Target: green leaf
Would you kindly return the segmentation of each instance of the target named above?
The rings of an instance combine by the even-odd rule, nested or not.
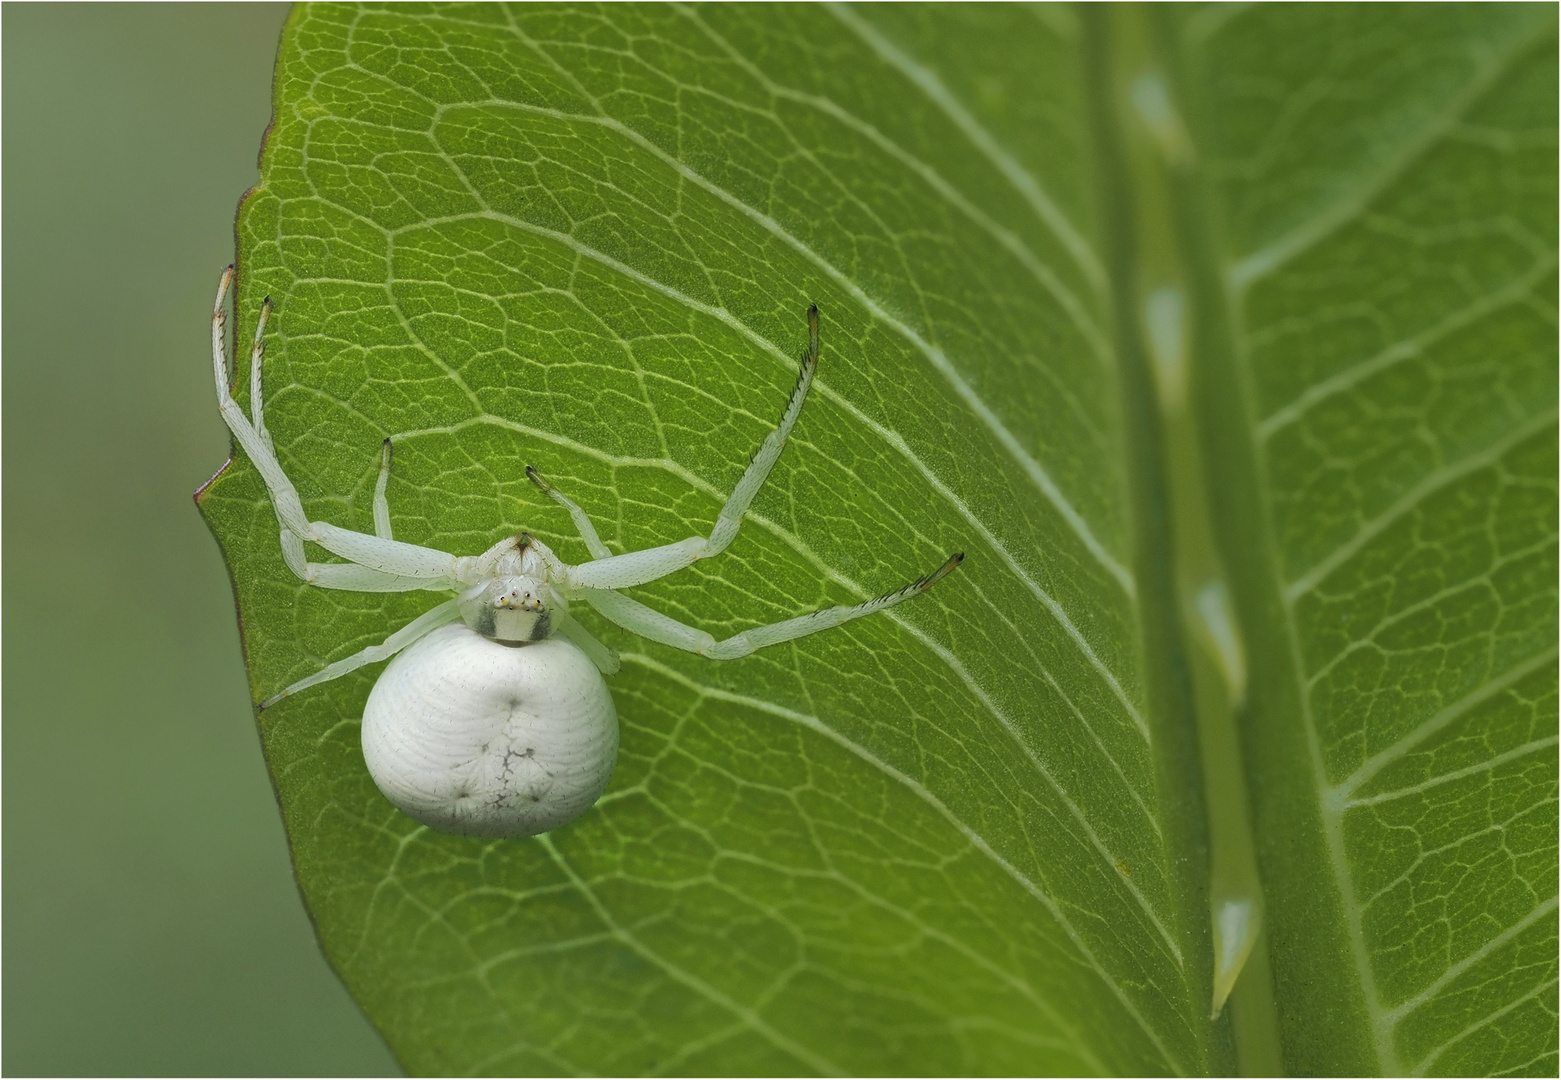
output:
[[[1252,712],[1246,734],[1258,841],[1274,938],[1275,992],[1284,1015],[1286,1060],[1296,1072],[1549,1073],[1556,1071],[1556,15],[1550,8],[1453,6],[1425,9],[1203,11],[1166,33],[1207,154],[1204,176],[1185,176],[1177,192],[1205,325],[1198,339],[1210,490],[1250,655]]]
[[[389,501],[397,538],[467,555],[525,528],[575,562],[588,557],[565,514],[524,479],[532,463],[586,509],[615,553],[703,534],[786,400],[811,301],[823,311],[822,373],[795,435],[730,551],[633,594],[718,636],[894,588],[964,549],[961,571],[914,604],[723,666],[664,648],[582,616],[626,661],[611,682],[624,733],[609,793],[578,822],[538,839],[486,842],[433,833],[393,810],[363,768],[357,721],[379,665],[297,695],[258,716],[304,893],[331,961],[410,1071],[440,1073],[1217,1073],[1262,1066],[1276,1026],[1286,1068],[1318,1072],[1556,1071],[1555,10],[1545,7],[1098,9],[1003,7],[482,7],[298,7],[283,36],[261,182],[240,209],[239,341],[269,293],[266,421],[311,517],[370,532],[379,442],[395,440]],[[199,498],[232,568],[255,700],[384,638],[438,598],[314,590],[286,571],[265,486],[242,455]],[[1226,1018],[1213,1021],[1212,904],[1244,896],[1268,926]],[[1230,595],[1233,631],[1197,616],[1195,597]]]

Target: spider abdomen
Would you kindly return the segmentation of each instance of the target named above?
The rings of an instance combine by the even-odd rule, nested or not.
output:
[[[600,672],[577,646],[561,636],[517,647],[488,640],[459,622],[431,632],[395,657],[375,684],[364,710],[361,742],[370,773],[386,797],[407,815],[441,831],[482,837],[526,836],[554,830],[584,813],[605,790],[615,764],[619,729],[614,704]]]

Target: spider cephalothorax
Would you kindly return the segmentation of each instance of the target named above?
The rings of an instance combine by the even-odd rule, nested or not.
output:
[[[482,637],[507,644],[538,642],[551,636],[554,610],[568,611],[566,602],[553,591],[544,579],[530,576],[495,577],[473,586],[458,597],[460,615],[465,624]]]

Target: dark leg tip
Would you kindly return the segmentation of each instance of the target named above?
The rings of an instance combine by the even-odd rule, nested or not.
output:
[[[964,558],[964,553],[960,552],[953,555],[941,566],[920,583],[921,590],[925,591],[952,572],[961,564]]]
[[[810,367],[818,363],[820,348],[820,341],[819,310],[816,303],[809,306],[807,314],[809,335],[808,346],[802,358],[804,368]]]

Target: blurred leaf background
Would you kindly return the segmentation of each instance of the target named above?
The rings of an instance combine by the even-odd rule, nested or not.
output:
[[[269,114],[270,76],[286,5],[7,5],[4,10],[4,453],[5,457],[4,1072],[8,1074],[383,1074],[397,1071],[393,1059],[324,962],[291,878],[285,840],[250,716],[229,586],[218,552],[188,496],[225,457],[228,439],[211,401],[206,319],[216,272],[233,258],[233,215],[241,194],[257,180],[256,156]]]

